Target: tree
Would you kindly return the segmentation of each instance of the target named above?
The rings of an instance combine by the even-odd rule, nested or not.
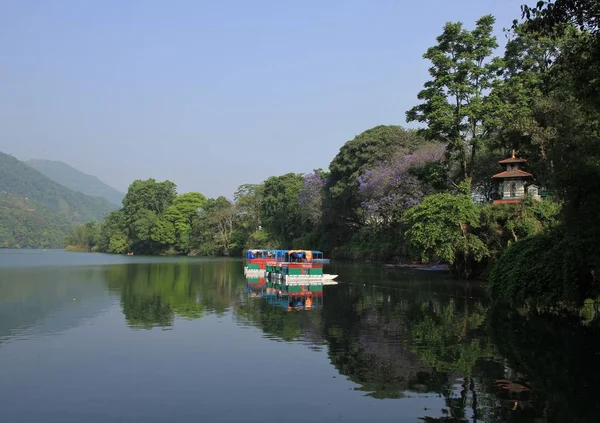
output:
[[[136,180],[129,186],[128,191],[123,200],[123,205],[126,213],[129,217],[133,216],[141,210],[149,210],[159,214],[165,211],[173,202],[176,196],[176,185],[170,181],[159,182],[151,178],[147,180]]]
[[[600,3],[596,0],[540,0],[534,7],[522,6],[522,12],[530,32],[543,34],[555,38],[560,37],[573,26],[578,29],[579,39],[561,52],[572,76],[572,88],[577,91],[577,97],[595,107],[597,112],[600,108]],[[515,21],[513,25],[518,27],[519,23]]]
[[[264,182],[264,186],[263,197],[261,201],[261,212],[265,228],[273,234],[276,238],[281,240],[283,244],[290,247],[294,238],[301,234],[302,228],[302,217],[299,204],[300,192],[304,186],[304,178],[302,174],[289,173],[284,175],[271,177]]]
[[[598,35],[600,28],[600,4],[595,0],[544,0],[536,2],[536,6],[532,7],[525,5],[522,6],[523,17],[532,24],[532,30],[546,32],[555,33],[557,25],[559,27],[564,24],[570,24],[578,26],[580,30],[590,32],[591,34]]]
[[[449,263],[455,276],[467,278],[474,276],[472,270],[472,261],[479,262],[488,255],[487,247],[472,231],[480,226],[480,212],[477,206],[472,201],[465,184],[461,184],[462,193],[455,195],[444,193],[428,196],[418,205],[411,208],[404,214],[403,221],[407,226],[405,236],[408,243],[420,256],[422,260],[440,259]]]
[[[444,151],[444,145],[431,143],[425,145],[412,154],[405,154],[405,150],[402,149],[393,154],[386,160],[381,162],[372,169],[366,171],[359,179],[359,192],[363,200],[362,206],[367,216],[373,218],[375,222],[388,226],[393,223],[398,222],[405,210],[419,203],[425,195],[433,193],[435,187],[439,187],[445,182]]]
[[[246,228],[251,232],[259,229],[261,225],[260,207],[263,196],[264,188],[263,184],[246,184],[239,186],[234,195],[234,203],[236,204],[237,218],[240,222],[240,224]]]
[[[548,37],[560,47],[550,73],[552,84],[545,94],[547,95],[548,112],[536,117],[537,121],[546,120],[552,131],[553,158],[557,159],[549,179],[557,195],[564,200],[564,231],[556,234],[574,248],[573,254],[583,258],[578,274],[574,274],[571,267],[561,273],[577,280],[581,291],[593,290],[600,270],[600,248],[597,240],[600,235],[600,219],[597,209],[600,199],[600,23],[599,15],[600,6],[596,0],[557,0],[553,2],[541,1],[534,7],[523,6],[525,22],[522,26],[532,37]],[[570,258],[565,264],[574,261]],[[520,27],[516,21],[514,27]]]
[[[133,252],[152,254],[157,253],[160,248],[161,243],[156,241],[152,237],[153,227],[157,225],[160,220],[161,215],[173,202],[176,197],[176,185],[171,181],[158,182],[152,178],[147,180],[135,180],[129,187],[128,191],[123,200],[123,212],[127,222],[126,225],[128,243]]]
[[[406,112],[407,122],[415,121],[427,123],[427,127],[418,131],[427,139],[447,142],[449,153],[459,162],[464,179],[472,178],[475,161],[482,144],[488,135],[485,124],[486,116],[493,107],[485,93],[496,83],[498,71],[502,64],[500,59],[490,57],[497,46],[496,38],[492,34],[495,18],[489,14],[480,18],[476,23],[476,28],[471,31],[465,30],[460,22],[446,24],[442,33],[437,39],[438,45],[429,48],[423,57],[432,61],[432,66],[429,70],[432,79],[424,84],[424,88],[417,96],[423,102]]]
[[[98,245],[100,250],[111,253],[122,254],[129,251],[130,246],[127,236],[127,218],[123,210],[123,209],[110,213],[101,226],[100,237]]]
[[[261,203],[263,196],[263,190],[264,188],[262,184],[244,184],[237,189],[234,195],[234,199],[236,214],[235,219],[234,242],[240,250],[244,248],[254,248],[254,242],[258,241],[257,236],[268,236],[262,228]],[[263,240],[259,245],[264,246],[269,240]]]
[[[75,247],[76,249],[90,251],[96,248],[100,241],[101,235],[101,224],[97,222],[85,222],[87,223],[73,225],[65,238],[65,243],[67,247]]]
[[[235,213],[235,205],[229,200],[222,196],[215,199],[209,199],[200,211],[198,219],[193,224],[191,236],[191,242],[195,249],[202,255],[223,255],[228,256],[232,249],[236,247],[232,242],[233,236]]]
[[[359,194],[359,178],[366,171],[385,159],[394,151],[403,147],[407,152],[411,152],[426,141],[413,130],[407,130],[399,126],[392,125],[388,126],[380,125],[367,130],[357,136],[352,140],[345,143],[330,164],[330,175],[327,186],[329,195],[328,202],[329,215],[328,220],[336,226],[358,227],[364,222],[360,210],[361,200]]]
[[[159,222],[156,222],[152,235],[153,240],[161,243],[166,247],[172,247],[177,251],[183,253],[188,253],[191,247],[190,240],[190,234],[194,220],[198,218],[201,208],[206,205],[207,199],[203,194],[195,192],[191,192],[177,196],[174,200],[172,205],[168,207],[160,217]]]
[[[552,183],[552,173],[561,160],[562,154],[561,147],[558,142],[556,128],[564,103],[556,94],[557,81],[561,80],[560,71],[556,65],[565,39],[557,40],[541,34],[530,32],[526,24],[513,27],[504,56],[505,68],[503,72],[503,80],[495,86],[490,95],[494,104],[499,104],[490,113],[489,126],[493,127],[496,148],[492,151],[497,154],[517,149],[520,155],[528,158],[530,171],[536,176],[537,182],[545,186]]]
[[[307,224],[317,226],[322,223],[323,211],[326,189],[327,174],[321,169],[317,169],[311,173],[304,175],[304,184],[300,191],[298,203],[300,207],[303,222]]]

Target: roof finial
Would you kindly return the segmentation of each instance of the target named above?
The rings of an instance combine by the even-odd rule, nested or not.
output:
[[[512,157],[514,160],[515,156],[515,151],[513,148],[512,153]]]

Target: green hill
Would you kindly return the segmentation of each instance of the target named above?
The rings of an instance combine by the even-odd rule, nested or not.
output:
[[[34,206],[41,206],[40,213],[47,211],[64,216],[69,223],[102,220],[109,212],[119,207],[102,198],[88,196],[79,192],[75,192],[53,181],[36,170],[10,155],[0,153],[0,194],[5,194],[27,201],[33,202]]]
[[[33,201],[0,192],[0,248],[61,248],[66,234],[70,226],[70,222],[66,216],[53,212]]]
[[[24,162],[57,183],[77,192],[96,197],[101,197],[116,205],[121,206],[124,194],[112,187],[104,183],[94,176],[82,172],[62,162],[56,161],[35,159]]]

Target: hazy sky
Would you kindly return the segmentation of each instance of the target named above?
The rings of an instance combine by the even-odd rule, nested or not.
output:
[[[405,124],[405,111],[417,103],[416,95],[428,77],[428,62],[421,58],[447,21],[462,21],[470,29],[479,16],[490,13],[497,17],[496,31],[503,45],[502,29],[520,16],[520,5],[528,0],[363,0],[239,0],[85,1],[5,0],[0,2],[0,84],[0,150],[21,159],[40,158],[63,161],[124,191],[134,179],[151,177],[175,181],[180,192],[199,191],[209,196],[230,195],[241,183],[257,183],[269,176],[327,167],[341,146],[362,131],[380,124]]]

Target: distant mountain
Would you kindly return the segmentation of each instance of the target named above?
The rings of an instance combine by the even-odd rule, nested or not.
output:
[[[66,217],[69,222],[97,221],[102,219],[119,207],[102,198],[89,196],[69,189],[55,182],[31,167],[12,156],[0,152],[0,194],[6,194],[36,203],[53,213],[57,213]]]
[[[125,194],[106,184],[101,181],[96,177],[82,172],[62,162],[56,161],[36,159],[32,159],[25,162],[26,163],[47,177],[60,184],[74,191],[82,193],[90,196],[101,197],[120,207]]]

